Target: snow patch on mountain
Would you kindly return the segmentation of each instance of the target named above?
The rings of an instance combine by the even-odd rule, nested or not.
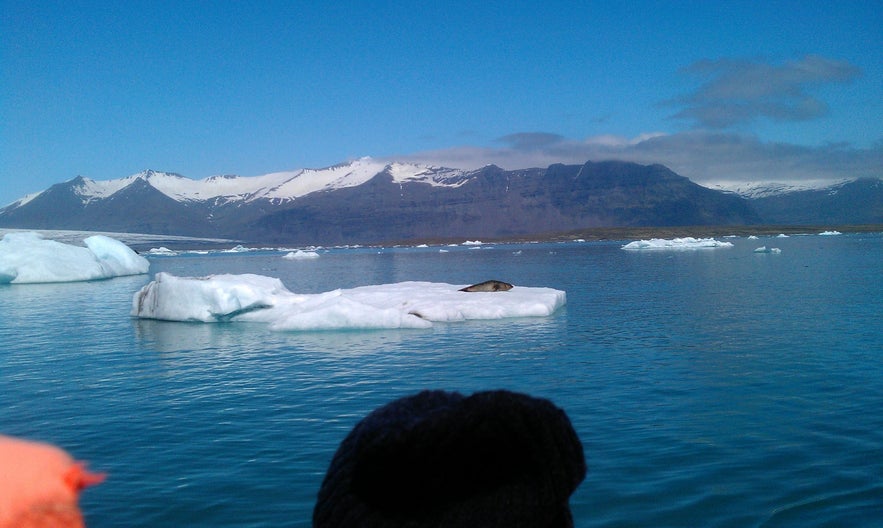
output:
[[[0,207],[0,211],[8,209],[13,209],[25,205],[36,198],[40,196],[44,191],[39,191],[39,192],[28,194],[17,200],[4,206]]]
[[[245,177],[226,175],[217,175],[199,180],[195,180],[174,174],[151,171],[146,171],[134,176],[143,178],[152,186],[164,194],[178,201],[195,201],[199,202],[215,200],[220,202],[247,201],[260,197],[270,189],[277,187],[287,179],[291,177],[288,173],[276,173],[252,177]]]
[[[764,198],[804,191],[828,190],[835,195],[839,188],[854,180],[844,180],[832,182],[831,180],[802,180],[800,181],[776,182],[745,182],[741,181],[735,182],[724,181],[711,183],[707,182],[702,185],[708,188],[720,191],[733,193],[748,199]]]
[[[442,167],[397,163],[393,163],[388,166],[388,171],[396,183],[415,182],[422,182],[435,186],[458,187],[469,180],[465,171],[458,169],[451,169]]]
[[[405,163],[391,163],[367,157],[322,169],[301,169],[248,177],[225,175],[216,175],[196,181],[177,174],[147,170],[124,178],[101,181],[80,177],[72,181],[75,193],[82,199],[84,204],[109,197],[139,180],[144,180],[154,188],[173,199],[181,202],[192,201],[200,202],[215,201],[217,205],[234,202],[250,202],[263,199],[276,203],[285,203],[317,191],[327,191],[362,185],[385,170],[396,183],[420,182],[435,186],[457,187],[469,180],[464,170]],[[36,197],[37,193],[21,199],[19,206]]]
[[[305,169],[294,172],[274,173],[281,181],[276,185],[261,193],[255,195],[252,199],[261,198],[287,200],[304,196],[313,192],[357,186],[368,181],[385,168],[386,164],[368,157],[364,157],[349,163],[341,164],[323,169]]]
[[[103,181],[97,181],[83,177],[78,177],[76,183],[73,188],[74,193],[81,198],[84,204],[88,204],[92,201],[106,198],[135,182],[141,175],[140,174],[118,179]]]

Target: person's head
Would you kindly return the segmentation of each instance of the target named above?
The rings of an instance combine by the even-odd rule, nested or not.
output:
[[[476,393],[467,397],[454,392],[426,391],[391,402],[370,413],[347,435],[333,458],[318,495],[313,519],[314,527],[454,527],[564,527],[573,525],[568,499],[585,476],[586,468],[582,446],[566,414],[549,401],[503,390]]]
[[[0,528],[83,528],[83,517],[78,505],[79,493],[87,487],[104,481],[104,474],[90,473],[84,463],[75,461],[68,453],[52,445],[7,436],[0,434]]]

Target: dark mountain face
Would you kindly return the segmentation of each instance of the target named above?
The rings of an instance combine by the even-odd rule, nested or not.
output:
[[[388,167],[361,185],[315,192],[288,200],[175,200],[154,188],[147,179],[139,179],[107,197],[85,200],[76,191],[83,181],[73,180],[52,187],[22,207],[9,207],[0,212],[0,225],[8,227],[113,231],[225,238],[256,242],[304,244],[364,244],[434,238],[490,238],[518,236],[593,227],[706,225],[746,225],[761,221],[748,201],[738,196],[704,188],[660,165],[643,165],[614,161],[576,165],[553,165],[546,169],[505,170],[491,165],[458,177],[458,186],[432,185],[425,181],[396,182]]]
[[[132,184],[87,209],[87,222],[92,225],[104,223],[113,227],[109,231],[116,231],[122,228],[129,232],[173,234],[185,229],[194,236],[211,236],[215,229],[210,220],[210,209],[203,203],[179,202],[169,197],[150,185],[147,181],[138,179]]]
[[[19,226],[36,229],[50,229],[57,228],[58,224],[74,219],[81,215],[85,206],[83,199],[75,191],[85,180],[79,176],[67,182],[56,184],[44,191],[36,198],[22,207],[8,207],[0,212],[0,225],[8,227],[15,227]],[[81,229],[78,227],[71,227],[71,229]]]
[[[586,223],[594,220],[594,226],[616,225],[623,226],[721,225],[755,223],[759,220],[745,201],[700,186],[660,165],[642,166],[630,163],[612,161],[596,163],[589,162],[582,166],[552,165],[547,172],[544,179],[553,205],[570,216],[582,217]]]
[[[208,209],[203,205],[184,204],[165,195],[150,185],[146,180],[138,179],[128,186],[106,198],[86,200],[76,191],[83,183],[83,179],[79,177],[64,183],[56,184],[22,207],[6,209],[0,213],[0,225],[8,227],[18,227],[38,229],[60,229],[173,234],[184,231],[193,236],[206,236],[215,229],[207,219]]]
[[[760,220],[744,199],[701,187],[661,166],[644,167],[631,163],[605,162],[576,166],[554,165],[546,169],[508,171],[492,166],[478,170],[468,182],[459,187],[438,189],[424,183],[396,184],[388,174],[381,173],[362,186],[308,195],[285,209],[265,216],[253,225],[243,225],[241,229],[260,239],[309,243],[321,240],[325,243],[378,243],[382,241],[436,238],[508,237],[589,227],[614,226],[726,225],[755,223]]]

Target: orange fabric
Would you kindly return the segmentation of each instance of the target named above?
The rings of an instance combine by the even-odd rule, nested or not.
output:
[[[86,487],[99,483],[104,479],[104,475],[87,472],[83,463],[76,462],[64,451],[51,445],[0,435],[0,528],[80,528],[84,526],[83,518],[78,506],[79,492]]]

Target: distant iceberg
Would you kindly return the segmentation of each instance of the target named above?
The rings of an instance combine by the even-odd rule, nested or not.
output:
[[[170,249],[165,247],[160,247],[158,248],[151,248],[147,253],[152,256],[175,256],[179,253]]]
[[[838,231],[834,230],[830,230],[819,233],[819,235],[826,236],[841,235],[842,233]]]
[[[436,322],[549,316],[566,303],[566,292],[549,288],[518,286],[506,292],[462,292],[457,290],[467,285],[424,282],[407,282],[342,289],[316,294],[298,294],[287,290],[280,279],[252,274],[232,275],[228,274],[203,277],[179,277],[162,272],[133,296],[132,315],[138,318],[211,323],[233,321],[268,323],[271,329],[284,331],[310,330],[404,328],[427,328]]]
[[[253,250],[240,244],[232,248],[226,250],[222,250],[221,252],[226,253],[243,253],[248,252]]]
[[[776,254],[781,253],[781,249],[779,248],[767,248],[766,246],[762,246],[757,248],[752,252],[757,253],[771,253]]]
[[[734,245],[729,242],[721,242],[711,238],[702,238],[684,237],[686,238],[664,239],[655,239],[635,241],[622,246],[622,249],[631,250],[685,250],[711,248],[730,247]]]
[[[298,250],[286,253],[282,258],[290,260],[303,260],[319,258],[320,255],[314,251]]]
[[[32,232],[17,232],[6,234],[0,241],[0,283],[45,283],[87,281],[147,273],[149,266],[149,261],[118,240],[102,235],[91,236],[84,239],[85,247],[44,239],[42,235]]]

